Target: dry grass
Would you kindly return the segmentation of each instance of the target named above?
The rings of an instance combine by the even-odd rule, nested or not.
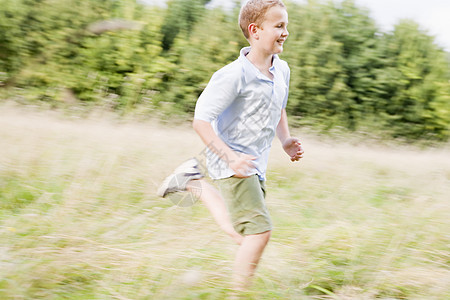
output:
[[[171,203],[154,195],[158,182],[180,162],[201,152],[204,146],[188,126],[175,126],[153,122],[140,123],[104,116],[79,119],[56,113],[34,112],[2,105],[0,114],[0,299],[222,299],[226,297],[231,264],[236,247],[215,225],[205,208],[199,204],[189,208],[173,207]],[[264,255],[253,289],[247,296],[252,299],[448,299],[450,295],[450,203],[450,157],[448,149],[417,150],[412,148],[324,141],[312,136],[301,136],[306,152],[305,160],[296,164],[290,163],[275,141],[268,176],[268,202],[275,226],[273,237]]]

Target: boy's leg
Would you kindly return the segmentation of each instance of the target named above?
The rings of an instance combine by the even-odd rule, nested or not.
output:
[[[237,291],[245,291],[249,287],[252,278],[254,274],[259,261],[271,235],[271,231],[267,231],[259,234],[248,235],[244,237],[242,242],[237,252],[235,259],[233,273],[233,289]]]
[[[174,192],[189,190],[194,195],[198,196],[210,211],[213,217],[220,227],[239,244],[242,242],[243,236],[236,232],[232,225],[225,203],[219,192],[211,185],[206,180],[202,179],[204,176],[199,168],[198,160],[194,158],[183,163],[169,176],[164,180],[158,189],[157,194],[162,197],[165,197]]]
[[[194,192],[198,189],[200,184],[201,192],[199,196],[200,200],[204,203],[221,229],[225,231],[228,235],[232,237],[235,242],[240,245],[244,237],[238,233],[236,231],[232,225],[224,200],[216,188],[215,188],[204,179],[200,179],[198,180],[193,180],[186,185],[186,190]]]
[[[188,191],[198,189],[200,184],[201,190],[200,199],[209,210],[215,220],[223,230],[235,240],[240,246],[236,254],[233,270],[233,289],[239,291],[244,291],[248,288],[264,249],[268,242],[272,231],[268,231],[258,234],[254,234],[243,236],[236,232],[231,222],[224,200],[218,191],[205,180],[200,179],[188,183],[186,187]]]
[[[205,204],[220,227],[236,241],[240,246],[236,255],[233,274],[233,288],[236,290],[245,290],[249,285],[265,247],[269,240],[271,232],[269,228],[257,234],[249,234],[244,237],[237,232],[232,224],[225,202],[220,193],[211,185],[202,178],[203,176],[198,168],[198,163],[194,158],[184,163],[179,167],[175,171],[172,175],[166,178],[158,190],[157,194],[163,197],[170,193],[177,191],[187,190],[195,195],[199,195],[200,200]],[[250,195],[256,196],[256,211],[258,211],[258,216],[263,219],[262,226],[266,228],[271,227],[269,218],[264,206],[260,207],[259,201],[264,198],[263,192],[263,188],[259,183],[251,185],[248,189],[245,183],[242,192],[234,187],[230,189]],[[231,179],[234,183],[239,185],[247,180]],[[259,221],[253,225],[261,226]],[[230,197],[236,200],[242,197]],[[198,193],[199,183],[201,194]],[[255,177],[249,180],[256,180],[259,182]],[[226,189],[229,191],[231,186]]]
[[[246,178],[237,178],[233,177],[219,180],[218,182],[221,192],[227,200],[227,206],[231,216],[231,221],[236,231],[245,235],[236,254],[233,270],[233,289],[238,292],[246,290],[249,286],[263,252],[270,238],[272,226],[269,214],[265,205],[265,187],[264,182],[260,181],[256,174]]]

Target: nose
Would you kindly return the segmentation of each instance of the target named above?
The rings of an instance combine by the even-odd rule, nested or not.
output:
[[[282,35],[284,37],[290,36],[289,35],[289,33],[286,27],[285,27],[283,32]]]

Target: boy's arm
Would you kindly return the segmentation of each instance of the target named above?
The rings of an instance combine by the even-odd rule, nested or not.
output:
[[[193,123],[193,127],[202,140],[209,149],[214,152],[223,160],[228,163],[230,168],[237,174],[233,176],[241,178],[248,177],[247,175],[254,167],[252,160],[257,159],[253,156],[241,153],[237,153],[234,151],[220,139],[214,131],[210,122],[197,119],[194,119]]]
[[[283,108],[281,112],[281,117],[276,130],[277,135],[281,143],[284,150],[290,157],[291,161],[297,161],[303,157],[304,152],[302,147],[300,141],[296,138],[291,137],[288,125],[286,110]]]

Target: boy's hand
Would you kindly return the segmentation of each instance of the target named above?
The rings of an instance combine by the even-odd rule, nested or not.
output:
[[[290,137],[285,140],[282,146],[283,146],[284,151],[289,155],[292,162],[297,161],[298,161],[302,158],[303,158],[304,151],[299,140],[295,138]]]
[[[257,158],[251,155],[240,153],[241,154],[236,154],[231,161],[230,159],[229,166],[235,173],[234,177],[243,178],[249,177],[249,175],[255,168],[253,161]]]

